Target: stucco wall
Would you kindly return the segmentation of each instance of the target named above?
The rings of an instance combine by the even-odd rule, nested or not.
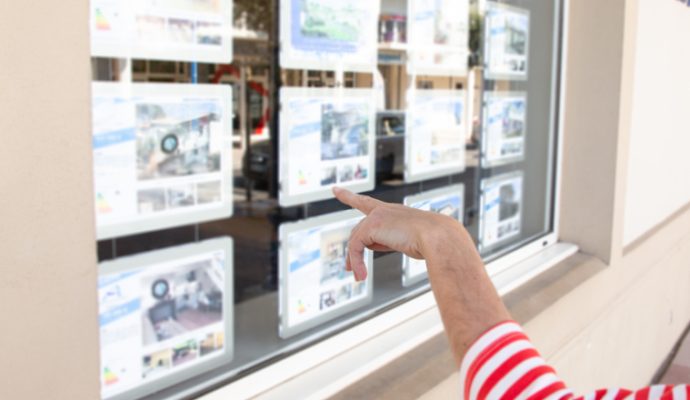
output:
[[[90,66],[88,35],[88,0],[69,0],[58,2],[0,2],[0,170],[2,186],[0,201],[2,220],[0,224],[0,342],[3,348],[0,363],[0,399],[99,399],[96,274],[96,260],[91,177],[89,99]]]
[[[690,8],[678,1],[638,0],[639,6],[637,29],[637,49],[635,59],[635,82],[633,92],[633,104],[628,166],[624,232],[624,243],[629,244],[690,202],[690,155],[690,79],[690,42]]]

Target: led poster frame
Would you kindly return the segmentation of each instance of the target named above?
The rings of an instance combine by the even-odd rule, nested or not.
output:
[[[103,262],[99,266],[98,287],[102,398],[110,400],[121,400],[138,398],[230,362],[233,357],[234,340],[233,321],[233,240],[227,236],[200,242],[153,251]]]

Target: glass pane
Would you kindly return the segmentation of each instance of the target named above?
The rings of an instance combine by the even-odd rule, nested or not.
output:
[[[448,215],[464,223],[487,262],[551,233],[560,20],[560,2],[424,0],[342,1],[302,0],[148,0],[132,3],[91,0],[95,191],[98,239],[103,394],[104,398],[165,398],[190,388],[201,390],[218,377],[229,382],[429,290],[424,263],[396,254],[372,253],[372,278],[360,285],[342,268],[349,229],[358,218],[331,197],[330,188],[336,184],[389,201]]]

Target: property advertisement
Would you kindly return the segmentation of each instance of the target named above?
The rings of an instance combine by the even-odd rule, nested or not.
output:
[[[363,0],[346,1],[336,0],[280,0],[281,29],[280,48],[280,64],[282,68],[354,71],[370,72],[376,67],[377,57],[377,30],[380,2]]]
[[[481,186],[480,238],[479,248],[483,250],[512,237],[519,235],[521,230],[523,199],[523,174],[519,171],[483,180]]]
[[[433,190],[427,191],[414,195],[405,197],[404,202],[406,206],[421,210],[428,211],[448,216],[462,223],[464,211],[464,184],[457,184]],[[425,260],[416,259],[403,255],[403,268],[402,283],[404,287],[410,286],[427,278],[427,266]]]
[[[494,93],[485,93],[484,101],[483,126],[484,131],[482,144],[483,148],[483,165],[489,167],[524,160],[526,135],[527,110],[527,94],[523,92],[508,92],[504,93],[496,92]]]
[[[530,16],[529,11],[511,6],[489,1],[487,7],[485,18],[485,77],[489,79],[508,79],[523,80],[527,79],[528,69]]]
[[[114,399],[141,396],[156,390],[161,385],[174,383],[231,360],[233,355],[232,306],[232,242],[230,238],[221,238],[104,262],[99,265],[100,274],[98,282],[102,398]]]
[[[421,90],[413,89],[408,94],[408,108],[406,120],[406,159],[405,182],[413,182],[463,172],[465,168],[465,140],[467,127],[464,91],[444,90]]]
[[[132,58],[217,63],[232,63],[233,22],[231,1],[209,0],[92,0],[90,4],[91,54],[97,57]]]
[[[469,48],[469,0],[408,0],[408,73],[413,75],[467,76],[467,71]]]
[[[281,283],[279,295],[281,322],[280,337],[286,338],[305,331],[356,309],[370,302],[372,298],[373,288],[373,274],[371,270],[373,263],[373,253],[366,250],[364,256],[369,272],[366,281],[356,282],[353,273],[345,270],[345,263],[349,238],[352,228],[364,217],[358,211],[349,210],[324,216],[281,225],[280,230],[281,253],[280,258],[280,277]]]
[[[280,118],[280,186],[279,201],[281,206],[290,206],[334,197],[330,189],[335,185],[359,192],[374,189],[376,100],[375,91],[368,89],[328,89],[282,88],[280,94],[281,99]]]
[[[97,228],[97,237],[102,239],[227,217],[232,214],[232,167],[231,88],[225,85],[127,84],[94,82],[92,88],[94,182]]]

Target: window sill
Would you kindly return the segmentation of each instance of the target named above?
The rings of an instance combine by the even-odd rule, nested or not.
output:
[[[443,331],[443,327],[432,293],[429,292],[396,308],[347,330],[277,363],[201,397],[205,400],[258,397],[263,398],[362,398],[376,398],[396,394],[395,398],[416,398],[435,384],[447,378],[455,369]],[[601,270],[605,265],[592,257],[577,252],[577,246],[566,243],[556,243],[533,256],[493,276],[497,288],[516,320],[524,324],[558,299]]]

